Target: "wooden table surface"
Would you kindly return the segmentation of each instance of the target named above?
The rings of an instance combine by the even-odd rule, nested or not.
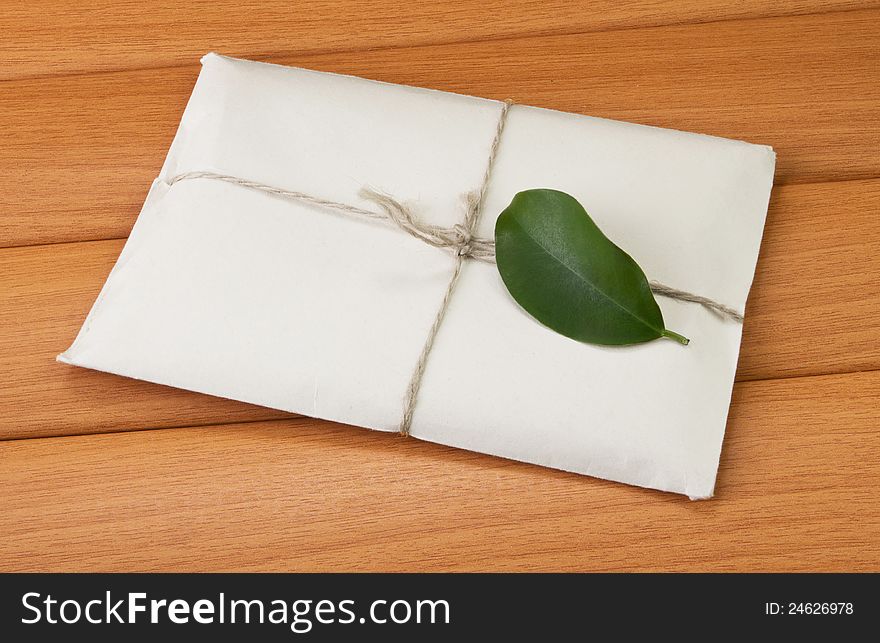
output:
[[[0,483],[0,570],[880,570],[880,2],[741,0],[641,1],[483,0],[424,3],[357,0],[161,2],[25,3],[0,1]],[[198,57],[208,51],[296,65],[742,139],[776,147],[778,170],[757,275],[747,311],[740,365],[714,500],[702,502],[301,417],[57,364],[53,357],[69,345],[114,262],[169,145],[198,71]]]

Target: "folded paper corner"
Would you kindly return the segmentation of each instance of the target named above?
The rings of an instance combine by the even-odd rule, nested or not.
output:
[[[55,362],[76,366],[77,364],[75,360],[71,355],[71,351],[72,352],[76,344],[76,341],[67,348],[67,349],[60,353],[55,356]]]
[[[220,54],[214,51],[209,51],[200,58],[200,63],[203,67],[208,61],[216,59],[224,57]]]

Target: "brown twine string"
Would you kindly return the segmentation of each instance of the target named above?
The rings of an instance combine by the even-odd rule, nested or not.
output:
[[[405,394],[403,413],[399,428],[401,435],[409,436],[415,408],[427,362],[460,276],[465,258],[495,264],[495,240],[476,237],[474,233],[483,203],[512,101],[505,101],[502,106],[494,137],[490,149],[485,170],[479,189],[466,195],[466,214],[463,222],[448,228],[419,222],[412,210],[389,195],[367,187],[361,188],[360,195],[381,207],[379,212],[322,198],[302,192],[284,189],[235,176],[207,171],[192,171],[179,174],[166,181],[170,186],[185,180],[202,179],[217,180],[287,199],[291,199],[355,216],[389,221],[410,235],[434,247],[452,250],[455,256],[453,272],[412,374]],[[732,308],[708,298],[652,281],[649,286],[654,294],[681,301],[699,304],[721,317],[742,323],[743,315]]]
[[[458,232],[461,237],[461,243],[456,253],[453,273],[410,380],[404,402],[403,416],[398,431],[405,436],[409,436],[416,403],[427,361],[439,329],[446,314],[451,297],[459,279],[465,258],[473,255],[477,246],[472,236],[479,216],[493,167],[511,103],[507,100],[503,105],[489,153],[485,170],[478,192],[468,195],[468,205],[463,226]],[[491,253],[494,259],[494,246]]]

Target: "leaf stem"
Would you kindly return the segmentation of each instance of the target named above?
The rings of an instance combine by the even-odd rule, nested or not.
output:
[[[690,340],[683,336],[667,329],[663,331],[662,336],[676,341],[683,345],[688,345]]]

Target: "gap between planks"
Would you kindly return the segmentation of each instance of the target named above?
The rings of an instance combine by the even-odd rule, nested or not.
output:
[[[362,569],[393,570],[630,570],[666,569],[714,571],[873,570],[879,562],[880,513],[875,491],[879,482],[878,373],[862,375],[747,385],[735,390],[714,500],[703,502],[433,444],[326,422],[273,422],[106,436],[87,436],[47,442],[28,440],[0,443],[0,457],[15,466],[0,467],[4,503],[0,518],[0,569],[73,571],[294,570]]]
[[[639,123],[700,132],[773,145],[778,151],[777,185],[880,176],[880,165],[874,152],[880,144],[880,84],[876,83],[880,52],[876,45],[880,11],[861,11],[747,23],[727,22],[684,29],[666,27],[585,38],[564,36],[518,41],[504,57],[491,43],[406,50],[275,60],[316,68],[449,91],[515,99],[523,103]],[[9,122],[0,146],[0,245],[7,247],[64,241],[122,237],[126,234],[168,150],[199,69],[195,64],[169,72],[128,72],[60,82],[28,81],[0,85],[0,118]],[[805,47],[794,51],[789,43],[808,34]],[[821,100],[816,99],[816,87],[823,87]]]
[[[774,192],[754,286],[748,303],[738,375],[740,381],[880,370],[880,296],[875,281],[880,268],[880,180],[783,186]],[[73,340],[119,252],[122,241],[92,241],[0,250],[0,435],[10,438],[39,435],[123,430],[131,426],[154,427],[201,425],[279,418],[279,412],[88,370],[58,365],[53,358]],[[819,322],[824,328],[824,339],[817,343],[812,327]]]
[[[10,245],[0,245],[0,253],[6,250],[60,246],[117,241],[124,241],[128,240],[128,235],[113,235],[115,236],[98,237],[83,239],[70,239],[51,241],[17,243]],[[795,182],[774,184],[773,189],[774,191],[785,186],[804,186],[854,183],[880,180],[880,174],[843,179],[833,178],[822,180],[813,180],[802,182]]]
[[[265,60],[281,57],[308,56],[320,56],[332,54],[350,54],[441,46],[450,46],[474,43],[501,43],[524,39],[563,36],[571,36],[706,25],[730,22],[749,22],[765,20],[777,20],[809,16],[821,16],[864,11],[880,7],[880,2],[869,0],[857,3],[844,1],[838,2],[815,3],[815,8],[804,2],[799,6],[775,11],[765,8],[766,13],[724,13],[718,10],[712,15],[653,20],[649,18],[640,23],[636,17],[629,23],[621,21],[605,23],[599,22],[594,26],[584,25],[578,28],[548,27],[533,29],[512,30],[504,33],[485,33],[463,38],[417,38],[401,44],[389,44],[385,42],[374,42],[352,47],[328,45],[288,49],[274,48],[270,50],[255,48],[236,49],[233,44],[233,55],[258,60]],[[19,80],[36,80],[132,71],[179,68],[190,64],[184,60],[171,61],[154,65],[131,65],[93,69],[82,69],[6,76],[0,75],[0,83]]]
[[[311,425],[315,423],[337,426],[348,426],[359,430],[370,431],[370,429],[353,425],[345,425],[335,422],[305,415],[277,411],[262,406],[270,413],[265,417],[232,421],[214,421],[203,423],[193,423],[177,425],[122,428],[84,432],[74,432],[59,434],[12,436],[0,435],[0,444],[33,440],[48,440],[139,433],[158,431],[188,429],[203,429],[213,427],[234,427],[270,423],[282,423],[289,426]],[[737,388],[741,386],[781,383],[795,380],[806,381],[811,380],[820,386],[827,381],[834,383],[836,379],[848,376],[868,376],[880,372],[880,368],[868,370],[846,371],[809,375],[798,375],[737,380],[734,386],[734,400],[739,393]],[[423,441],[416,438],[411,438],[419,443]],[[273,415],[273,410],[277,415]]]

